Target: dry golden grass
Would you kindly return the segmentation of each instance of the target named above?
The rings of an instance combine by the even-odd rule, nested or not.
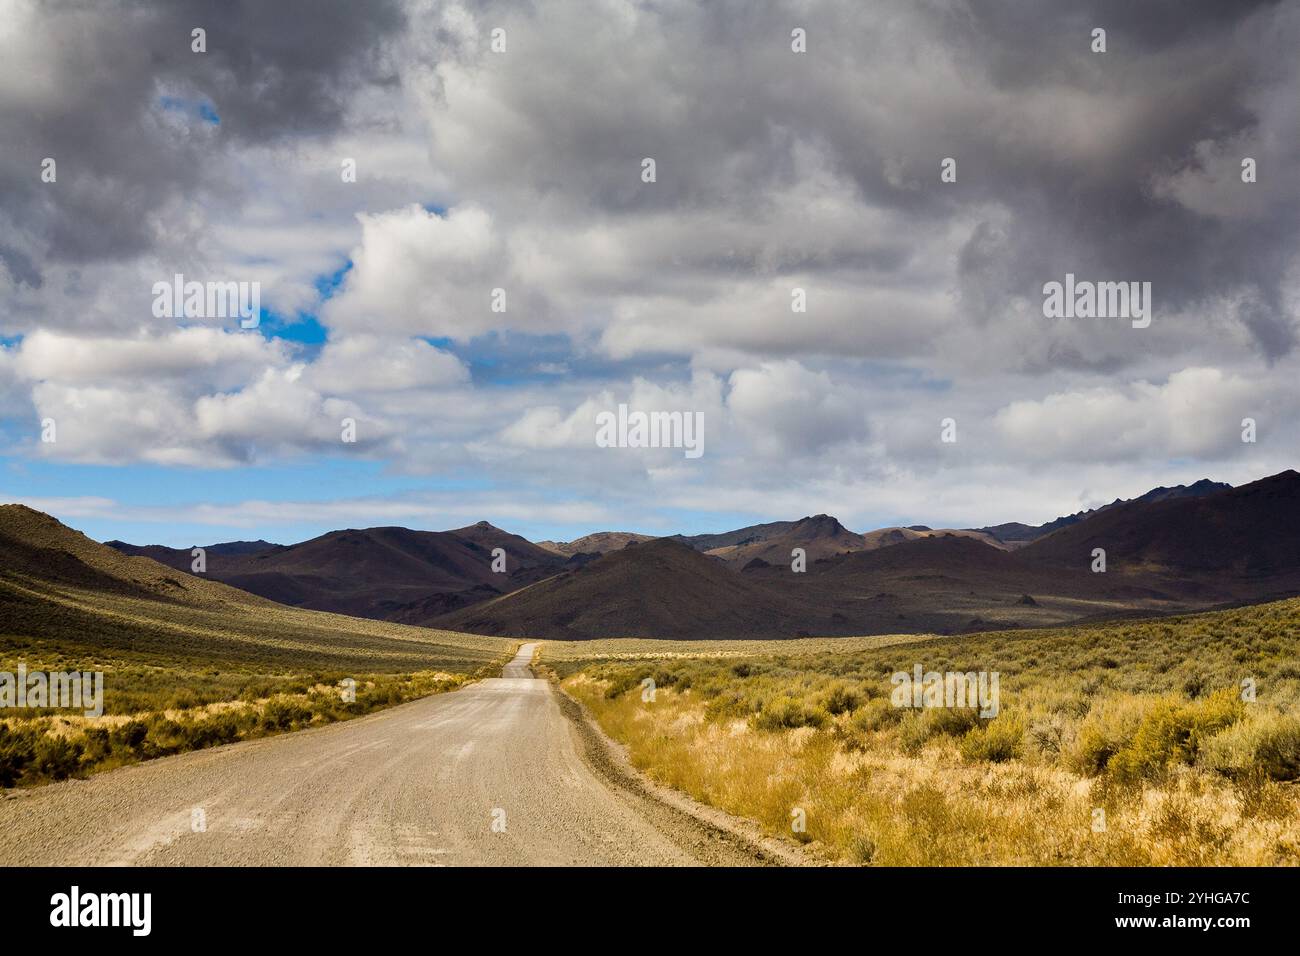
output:
[[[634,764],[654,779],[797,840],[836,861],[888,865],[1283,865],[1300,863],[1300,667],[1300,600],[1231,611],[1095,627],[871,644],[858,641],[761,642],[749,656],[692,653],[678,641],[649,657],[624,657],[601,641],[584,664],[580,647],[545,645],[542,654],[611,736],[627,745]],[[915,663],[934,670],[998,670],[1001,674],[1001,713],[991,721],[952,711],[912,712],[891,707],[889,675]],[[649,676],[657,684],[653,702],[642,701],[641,681]],[[1255,701],[1240,700],[1244,678],[1256,683]],[[791,829],[796,809],[804,813],[806,832]]]

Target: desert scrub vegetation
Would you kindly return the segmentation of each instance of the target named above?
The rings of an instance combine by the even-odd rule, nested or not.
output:
[[[627,745],[634,764],[658,781],[806,843],[836,861],[892,865],[1284,865],[1300,860],[1300,599],[1252,607],[1147,621],[878,643],[765,642],[749,657],[721,656],[712,648],[696,658],[682,641],[620,657],[598,647],[587,662],[568,644],[554,660],[544,645],[543,657],[610,735]],[[1001,705],[992,719],[967,708],[900,708],[892,705],[890,676],[920,663],[926,671],[999,672]],[[803,809],[807,830],[792,833],[791,814]],[[654,680],[654,701],[643,701],[644,679]]]
[[[337,675],[314,675],[276,681],[254,680],[234,699],[183,708],[164,707],[86,717],[79,713],[27,708],[12,710],[0,724],[0,787],[30,786],[98,772],[149,759],[346,720],[416,698],[452,690],[474,679],[474,675],[430,671],[404,675],[368,675],[355,677],[355,701],[344,701]],[[269,687],[277,688],[267,696],[260,696]]]

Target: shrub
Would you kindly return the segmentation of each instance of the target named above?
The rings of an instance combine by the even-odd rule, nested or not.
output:
[[[1008,717],[1004,715],[971,729],[960,741],[959,748],[964,759],[975,761],[1001,762],[1017,758],[1022,754],[1025,731],[1024,720],[1019,717]]]
[[[897,724],[903,718],[904,710],[893,706],[887,698],[872,698],[854,712],[848,724],[853,731],[864,733],[875,732]]]
[[[927,741],[940,736],[962,737],[979,723],[978,711],[971,708],[951,708],[941,707],[927,709],[901,721],[898,732],[900,745],[905,752],[913,755],[919,752]]]
[[[82,762],[87,765],[92,765],[101,761],[108,757],[112,749],[109,731],[101,727],[89,727],[84,731]]]
[[[1266,714],[1253,720],[1233,724],[1204,742],[1198,760],[1200,766],[1237,778],[1259,773],[1272,780],[1286,781],[1300,779],[1300,718],[1289,715]]]
[[[1145,698],[1128,697],[1101,700],[1091,709],[1081,724],[1067,762],[1075,771],[1085,776],[1096,776],[1104,772],[1113,756],[1131,740],[1143,718],[1143,709],[1148,702]]]
[[[1033,722],[1029,727],[1027,734],[1027,743],[1032,752],[1049,761],[1055,761],[1061,754],[1066,742],[1067,728],[1065,719],[1058,713],[1053,713]]]
[[[17,783],[34,758],[37,738],[35,734],[27,730],[14,731],[0,723],[0,786],[10,787]]]
[[[768,702],[754,719],[755,729],[766,730],[791,729],[805,726],[818,727],[824,726],[828,718],[826,712],[817,707],[808,705],[800,699],[788,696],[783,696]]]
[[[131,753],[137,754],[142,750],[149,728],[147,724],[140,720],[133,720],[121,725],[110,732],[110,741],[113,747]]]
[[[143,746],[144,753],[148,757],[165,756],[185,749],[185,729],[179,722],[154,714],[147,723],[148,731]]]
[[[189,746],[196,749],[215,746],[236,740],[240,737],[240,727],[234,715],[226,713],[213,715],[185,726],[185,737]]]
[[[51,780],[60,780],[69,776],[77,770],[82,750],[80,744],[60,737],[44,736],[36,744],[30,770],[35,773]]]
[[[312,714],[309,708],[297,702],[283,698],[273,698],[268,701],[263,709],[260,722],[262,729],[269,731],[292,729],[311,720]],[[368,691],[358,694],[358,704],[371,705],[373,697],[387,697],[383,692]]]
[[[1194,703],[1184,703],[1172,698],[1162,698],[1146,713],[1131,740],[1111,757],[1106,769],[1123,781],[1153,777],[1172,763],[1194,763],[1202,743],[1240,718],[1245,707],[1234,690],[1226,689]]]
[[[819,697],[818,703],[821,708],[831,715],[838,715],[855,711],[861,704],[863,696],[860,690],[851,686],[843,681],[836,681],[827,688]]]

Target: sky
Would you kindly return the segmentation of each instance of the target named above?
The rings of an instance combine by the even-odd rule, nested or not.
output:
[[[1200,477],[1240,484],[1296,466],[1300,435],[1297,333],[1300,268],[1300,3],[1198,0],[778,2],[479,2],[300,0],[276,2],[0,0],[0,500],[37,507],[96,538],[180,546],[251,537],[289,543],[342,527],[456,528],[482,519],[537,540],[608,530],[693,533],[828,512],[856,531],[902,523],[965,527],[1052,517]],[[1150,283],[1150,322],[1044,314],[1045,284],[1079,281]],[[700,415],[704,452],[600,445],[596,421],[616,409]],[[156,282],[258,283],[260,320],[158,314]]]

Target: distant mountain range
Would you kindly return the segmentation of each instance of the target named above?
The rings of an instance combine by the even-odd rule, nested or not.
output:
[[[206,546],[206,576],[287,605],[406,623],[423,623],[450,610],[508,592],[558,572],[571,560],[484,522],[446,532],[417,531],[399,527],[337,530],[289,547],[254,541]],[[148,557],[188,574],[192,566],[191,550],[110,542],[106,544],[126,554]],[[493,549],[505,551],[505,573],[493,572]]]
[[[392,527],[337,531],[289,547],[256,540],[207,546],[207,577],[284,604],[406,623],[506,636],[570,639],[605,637],[725,638],[911,632],[957,632],[996,627],[1034,626],[1136,613],[1161,613],[1300,593],[1300,475],[1289,471],[1236,489],[1209,480],[1163,489],[1036,526],[1014,523],[976,529],[933,529],[919,525],[854,533],[829,514],[755,525],[725,533],[658,538],[627,532],[601,532],[568,542],[532,542],[483,522],[453,531],[431,532]],[[191,550],[113,542],[112,547],[189,573]],[[1091,571],[1093,548],[1106,550],[1106,574]],[[793,573],[790,553],[800,547],[806,556],[807,572]],[[505,572],[493,571],[493,549],[505,554]]]
[[[1061,517],[1041,525],[1035,526],[1014,522],[977,529],[1012,547],[1023,545],[1060,529],[1077,523],[1092,515],[1131,501],[1138,502],[1160,501],[1203,496],[1219,491],[1230,489],[1230,484],[1202,479],[1190,485],[1156,488],[1135,499],[1118,499],[1107,505]]]

